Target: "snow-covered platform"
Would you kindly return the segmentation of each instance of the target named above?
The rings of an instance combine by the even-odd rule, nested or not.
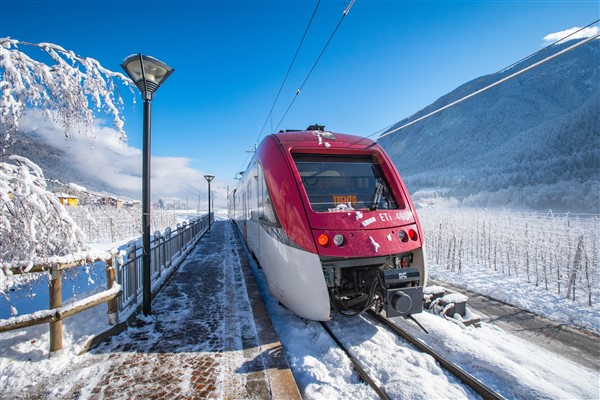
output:
[[[87,353],[69,360],[69,366],[61,365],[62,372],[40,382],[34,378],[25,390],[1,394],[1,398],[30,398],[142,399],[300,399],[299,391],[254,281],[240,244],[229,221],[217,221],[188,256],[152,303],[152,316],[142,317],[124,331]]]
[[[112,340],[111,344],[99,348],[96,352],[110,354],[107,360],[111,364],[100,384],[93,388],[91,393],[112,398],[127,392],[127,398],[268,398],[281,399],[300,398],[297,387],[251,274],[247,267],[243,251],[228,221],[217,221],[153,302],[153,316],[142,326],[130,329]]]

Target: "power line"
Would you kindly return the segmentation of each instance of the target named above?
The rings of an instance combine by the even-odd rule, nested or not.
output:
[[[344,10],[341,18],[315,62],[299,89],[297,90],[293,100],[288,107],[286,111],[274,130],[272,128],[272,132],[276,132],[294,103],[296,98],[298,96],[314,70],[334,36],[345,17],[349,12],[355,0],[351,0],[348,6]],[[287,78],[308,30],[311,24],[317,9],[321,1],[319,0],[307,27],[290,66],[269,113],[265,122],[255,142],[255,148],[261,136],[265,126],[272,114],[273,109],[278,98],[282,90],[284,84]],[[252,153],[249,153],[239,169],[241,170]]]
[[[351,1],[344,11],[342,16],[329,38],[316,60],[309,72],[294,96],[294,97],[276,127],[274,131],[277,131],[279,127],[288,113],[300,93],[322,57],[325,51],[329,45],[344,19],[349,12],[355,1],[356,0],[351,0]]]
[[[600,37],[600,34],[596,34],[577,43],[527,67],[470,94],[412,121],[401,126],[378,137],[377,140],[389,135],[414,124],[451,107],[492,88],[521,74],[572,50],[599,37]],[[562,41],[585,28],[600,21],[598,20],[564,37],[541,50],[540,50],[505,68],[492,75],[492,76],[508,69],[521,62],[530,58],[551,46]],[[382,131],[380,129],[379,131],[366,137],[369,138]]]
[[[289,66],[285,76],[281,84],[277,94],[263,125],[255,141],[253,149],[254,148],[255,150],[259,140],[262,135],[266,125],[270,117],[272,121],[272,113],[275,106],[286,81],[298,55],[305,38],[320,4],[321,0],[318,0],[314,10],[308,23],[301,40],[297,48],[293,58]],[[250,156],[254,152],[247,152],[248,154],[239,169],[241,171]]]
[[[273,110],[280,95],[285,83],[294,64],[308,31],[311,25],[318,8],[321,0],[318,1],[313,12],[299,44],[285,76],[283,80],[273,103],[265,121],[257,138],[255,142],[257,143],[259,140],[269,119],[272,115]]]
[[[555,45],[580,32],[594,24],[600,22],[600,18],[591,23],[553,42],[541,49],[525,57],[498,71],[491,76],[493,76],[498,74],[509,69],[518,64],[529,59]]]

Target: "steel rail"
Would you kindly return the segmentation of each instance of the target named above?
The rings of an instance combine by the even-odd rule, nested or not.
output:
[[[457,365],[446,358],[393,322],[387,318],[371,310],[366,311],[372,318],[385,325],[396,334],[404,339],[421,351],[432,356],[443,368],[450,372],[462,382],[468,386],[477,393],[484,399],[499,400],[505,400],[505,398],[488,387],[483,383]]]
[[[370,378],[366,372],[339,339],[335,335],[329,328],[326,323],[321,321],[321,324],[325,330],[338,346],[346,355],[350,360],[358,374],[361,379],[372,387],[382,400],[389,400],[389,398],[385,392]]]

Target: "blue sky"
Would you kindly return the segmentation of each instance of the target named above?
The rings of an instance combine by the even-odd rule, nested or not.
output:
[[[152,152],[154,156],[190,158],[189,167],[218,176],[213,185],[233,185],[233,177],[241,168],[261,129],[317,1],[294,1],[84,1],[22,1],[0,0],[0,36],[31,42],[52,42],[81,55],[95,58],[106,68],[121,72],[120,64],[128,54],[141,52],[164,61],[176,70],[154,97],[152,119]],[[418,111],[461,84],[484,74],[492,73],[541,48],[547,34],[585,25],[600,17],[600,5],[596,1],[377,1],[357,0],[342,24],[280,128],[304,128],[313,123],[323,124],[333,131],[367,136]],[[273,128],[278,123],[339,20],[349,0],[321,1],[310,30],[273,113]],[[141,148],[142,110],[139,94],[137,107],[126,104],[125,115],[129,146]],[[270,132],[272,124],[268,123],[263,135]]]

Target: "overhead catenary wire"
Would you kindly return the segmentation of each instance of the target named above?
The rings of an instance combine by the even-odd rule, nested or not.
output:
[[[474,92],[429,113],[381,135],[375,140],[377,140],[396,132],[434,115],[498,85],[551,60],[574,49],[595,39],[600,37],[600,34],[595,34],[578,42],[570,47],[564,49],[510,75]],[[522,59],[513,63],[491,75],[494,76],[508,70],[518,64],[529,59],[543,51],[565,40],[586,28],[599,22],[599,19],[579,29]],[[366,137],[370,138],[387,129],[394,125],[393,124]]]
[[[343,12],[342,16],[339,21],[319,55],[313,65],[309,72],[300,86],[282,117],[274,130],[276,132],[288,113],[310,77],[323,55],[339,28],[341,24],[349,12],[355,1],[356,0],[352,0]]]
[[[309,30],[315,15],[320,4],[321,0],[318,0],[300,42],[297,47],[296,51],[286,73],[271,107],[269,112],[257,137],[254,143],[253,148],[255,149],[264,131],[266,125],[270,118],[272,122],[272,116],[273,110],[277,102],[291,70],[299,53],[306,36]],[[253,150],[247,155],[239,169],[241,171],[251,154],[253,154]]]
[[[305,30],[301,40],[297,48],[295,53],[282,82],[265,121],[257,138],[255,142],[256,143],[258,142],[270,117],[272,117],[273,110],[275,106],[289,75],[298,55],[307,34],[311,25],[318,8],[320,4],[321,0],[318,1],[313,12]]]
[[[342,16],[316,60],[312,67],[299,88],[290,104],[274,130],[272,128],[272,132],[276,132],[294,103],[297,97],[300,93],[322,57],[325,51],[331,42],[338,29],[345,17],[349,12],[355,1],[356,0],[351,0],[348,6],[344,10]],[[288,76],[292,66],[295,60],[313,19],[320,1],[319,1],[312,15],[296,53],[277,95],[275,100],[259,134],[255,142],[254,147],[255,149],[264,129],[264,128],[270,117],[272,118],[272,112],[282,90],[284,84]],[[250,152],[243,162],[239,169],[241,171],[253,152]]]

